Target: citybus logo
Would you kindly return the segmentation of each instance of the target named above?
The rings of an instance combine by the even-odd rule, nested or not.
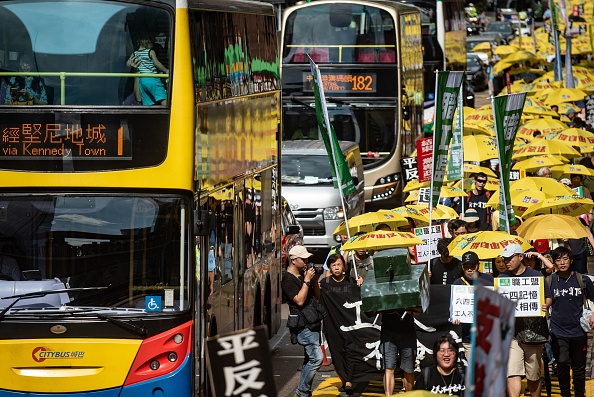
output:
[[[84,351],[53,351],[45,347],[35,347],[32,352],[32,359],[36,362],[42,362],[48,359],[82,359],[84,356]]]

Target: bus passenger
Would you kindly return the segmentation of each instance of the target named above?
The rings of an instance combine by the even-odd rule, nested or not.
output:
[[[38,76],[17,76],[9,78],[5,96],[5,104],[16,105],[29,105],[33,104],[40,105],[47,105],[48,103],[44,80]],[[31,72],[33,64],[32,59],[28,54],[22,54],[19,58],[19,71],[24,72]]]
[[[158,70],[168,75],[169,71],[158,59],[156,53],[153,49],[153,45],[150,39],[142,38],[138,42],[138,50],[131,55],[126,64],[129,67],[137,67],[140,74],[156,74]],[[167,95],[165,87],[160,78],[152,77],[141,77],[139,80],[139,86],[142,98],[143,105],[148,106],[158,104],[165,106],[167,103]]]

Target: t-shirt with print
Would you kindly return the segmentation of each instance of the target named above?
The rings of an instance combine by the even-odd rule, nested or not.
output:
[[[580,321],[583,309],[583,300],[582,291],[576,278],[576,273],[572,271],[568,278],[562,278],[556,273],[552,274],[550,288],[545,281],[545,298],[552,298],[553,302],[551,307],[550,326],[551,333],[563,337],[576,337],[583,336],[585,333],[580,325]],[[584,288],[587,297],[594,297],[594,285],[588,276],[582,276]]]
[[[433,259],[431,267],[431,273],[430,284],[436,284],[451,285],[456,280],[463,276],[463,272],[461,266],[461,261],[455,257],[449,262],[445,263],[441,260],[441,256],[437,258]]]
[[[542,273],[540,271],[527,267],[526,267],[524,272],[519,275],[514,275],[509,271],[503,272],[505,273],[500,273],[498,277],[542,277]],[[531,317],[516,317],[515,322],[515,327],[514,331],[516,335],[527,328],[525,319],[534,319]],[[539,316],[538,318],[544,318]],[[544,283],[544,279],[542,282]]]

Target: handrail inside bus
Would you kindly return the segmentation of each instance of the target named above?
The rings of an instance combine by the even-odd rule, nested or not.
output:
[[[169,78],[169,74],[130,73],[120,73],[98,72],[0,72],[0,77],[15,77],[20,76],[25,77],[29,76],[48,77],[60,77],[60,105],[65,105],[65,94],[66,78],[69,77],[146,77]]]
[[[303,49],[310,48],[338,48],[339,53],[338,62],[342,64],[342,55],[343,49],[375,49],[379,50],[384,49],[395,49],[396,46],[393,44],[287,44],[286,47],[289,48]]]

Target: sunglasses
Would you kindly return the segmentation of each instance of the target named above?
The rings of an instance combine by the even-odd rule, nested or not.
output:
[[[476,179],[475,181],[476,183],[480,183],[484,184],[488,181],[486,180]]]

